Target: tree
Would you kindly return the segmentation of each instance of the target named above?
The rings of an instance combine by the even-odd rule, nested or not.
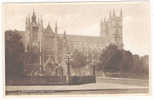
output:
[[[141,76],[145,75],[145,76],[149,75],[149,63],[148,56],[147,55],[142,57],[138,56],[139,55],[134,55],[133,58],[134,58],[133,63],[134,70],[131,72],[134,72],[138,75],[143,75]]]
[[[124,73],[128,73],[131,72],[132,68],[133,70],[133,56],[131,52],[125,50],[122,50],[121,54],[122,52],[122,57],[120,63],[120,68],[121,66],[120,72]]]
[[[118,47],[112,44],[110,45],[103,50],[101,55],[100,58],[100,63],[97,64],[96,69],[99,71],[107,71],[111,72],[120,71],[120,63],[119,62],[122,57],[122,54],[121,51],[117,48]]]
[[[80,68],[85,67],[87,63],[87,58],[84,54],[83,56],[83,53],[82,53],[77,50],[76,49],[73,53],[72,58],[73,58],[71,62],[71,66],[74,68],[78,68],[76,69]]]
[[[5,63],[6,67],[5,68],[6,72],[6,76],[7,78],[11,77],[15,77],[22,76],[23,72],[24,62],[23,64],[24,58],[23,60],[24,56],[24,47],[22,41],[21,42],[22,37],[20,36],[20,32],[18,31],[6,31],[5,34]]]
[[[143,73],[147,75],[149,75],[149,57],[150,56],[146,55],[142,57],[141,56],[141,60],[143,67],[144,72]]]
[[[97,64],[96,68],[99,73],[99,71],[106,72],[120,72],[122,77],[122,74],[130,74],[125,76],[127,76],[127,77],[131,75],[132,77],[133,75],[133,77],[137,75],[138,76],[148,76],[149,70],[149,63],[148,56],[145,56],[141,57],[137,55],[134,55],[129,51],[123,49],[119,49],[114,45],[112,44],[110,45],[104,49],[100,57],[100,62]]]

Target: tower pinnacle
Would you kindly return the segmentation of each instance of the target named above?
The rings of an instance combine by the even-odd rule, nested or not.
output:
[[[33,10],[32,21],[33,22],[37,23],[36,22],[36,17],[34,9]]]
[[[123,16],[122,12],[122,8],[120,11],[120,16],[122,17]]]
[[[115,9],[113,9],[113,16],[115,16]]]
[[[58,29],[57,22],[56,20],[55,27],[55,33],[58,33]]]

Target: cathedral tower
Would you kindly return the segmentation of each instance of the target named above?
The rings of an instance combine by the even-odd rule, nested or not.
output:
[[[26,17],[25,33],[25,38],[27,42],[27,48],[26,46],[27,50],[24,51],[30,50],[31,52],[33,49],[40,48],[41,34],[42,29],[43,31],[43,23],[42,19],[41,22],[39,18],[37,21],[37,18],[34,10],[33,9],[33,13],[31,17],[30,16]]]
[[[123,21],[123,16],[122,9],[120,11],[119,15],[117,15],[114,8],[112,11],[110,11],[108,19],[104,18],[104,19],[105,20],[101,21],[100,28],[100,35],[101,37],[109,42],[109,44],[111,43],[117,45],[119,49],[122,49],[123,47],[123,38],[122,33],[123,35],[123,29],[122,25]]]
[[[41,39],[42,41],[41,37],[43,29],[43,21],[38,18],[40,17],[37,17],[35,12],[33,9],[33,12],[31,16],[27,16],[26,18],[25,33],[25,52],[31,53],[32,54],[31,59],[31,63],[37,63],[41,65],[41,57],[40,55],[42,50],[41,46],[42,48],[41,41],[42,43]]]

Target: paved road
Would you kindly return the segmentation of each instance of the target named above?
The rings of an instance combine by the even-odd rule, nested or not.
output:
[[[71,85],[51,86],[7,86],[6,89],[7,90],[6,94],[45,94],[73,94],[71,93],[78,94],[90,94],[88,93],[106,94],[117,93],[115,94],[122,93],[147,93],[148,91],[148,81],[146,80],[133,79],[117,78],[102,78],[98,77],[96,81],[98,82],[94,83],[78,85]]]
[[[148,87],[149,81],[148,80],[138,79],[122,78],[115,78],[107,77],[105,78],[97,77],[97,82],[100,83],[106,83],[119,84],[127,85],[131,86],[129,85],[133,86],[134,85],[135,86]]]

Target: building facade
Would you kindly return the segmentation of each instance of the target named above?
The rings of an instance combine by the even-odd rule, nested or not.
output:
[[[88,56],[94,54],[96,55],[90,58],[91,62],[93,60],[91,59],[96,59],[96,63],[99,56],[99,55],[103,50],[104,48],[110,44],[114,44],[118,46],[119,50],[123,48],[123,42],[122,33],[123,35],[122,28],[122,18],[123,18],[122,14],[122,10],[121,10],[119,15],[116,15],[115,11],[113,10],[114,11],[110,12],[109,17],[100,22],[100,36],[87,36],[71,35],[67,35],[65,31],[63,34],[59,34],[57,24],[55,24],[55,28],[54,29],[48,24],[46,28],[44,27],[42,19],[37,17],[34,11],[33,12],[32,16],[30,16],[26,17],[25,30],[25,60],[25,68],[24,68],[26,77],[27,76],[40,76],[44,75],[49,76],[62,75],[66,76],[68,72],[67,61],[64,59],[69,56],[68,53],[73,54],[71,53],[75,53],[76,50],[80,51],[84,55]],[[86,69],[88,69],[86,73],[83,72],[83,75],[91,75],[95,72],[93,72],[93,68],[89,67]],[[76,75],[72,72],[71,73],[72,75]]]

